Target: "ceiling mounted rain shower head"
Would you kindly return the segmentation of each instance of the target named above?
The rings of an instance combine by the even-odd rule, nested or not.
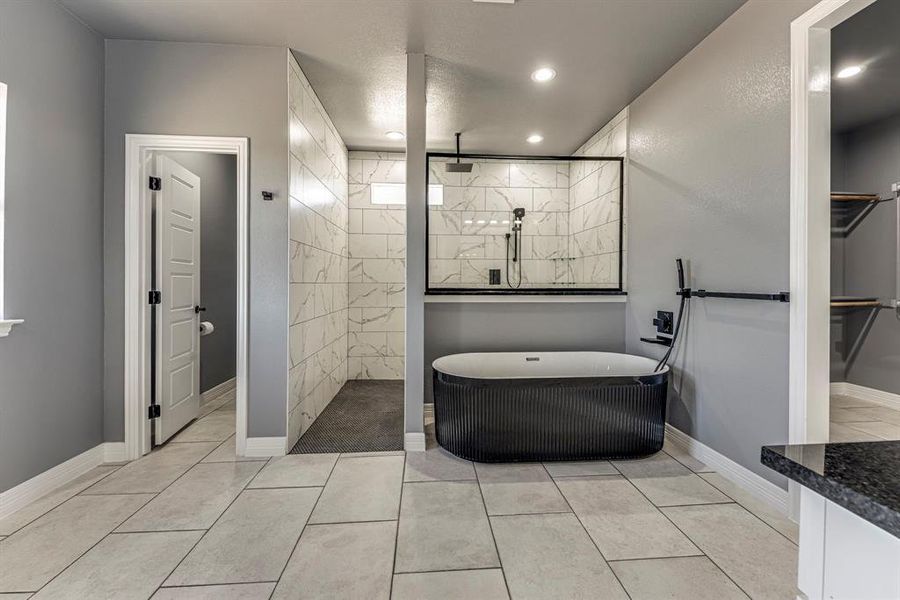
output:
[[[457,155],[455,163],[451,162],[446,163],[446,171],[452,173],[470,173],[473,167],[473,163],[460,163],[460,139],[461,133],[458,132],[455,134],[456,138],[456,151]]]

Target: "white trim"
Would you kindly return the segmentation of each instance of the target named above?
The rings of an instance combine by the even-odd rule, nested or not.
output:
[[[286,453],[286,448],[287,440],[285,436],[278,436],[274,437],[250,437],[246,438],[246,447],[243,453],[237,452],[238,456],[253,457],[271,457],[284,456]]]
[[[788,437],[791,444],[826,442],[829,434],[828,395],[829,386],[830,252],[830,86],[831,75],[830,54],[830,29],[875,1],[873,0],[823,0],[791,23],[790,190],[790,312]],[[799,510],[799,487],[791,481],[791,514],[796,517]]]
[[[103,463],[119,463],[127,461],[126,454],[126,447],[124,442],[107,442],[103,444]]]
[[[896,410],[900,411],[900,394],[892,393],[847,382],[832,382],[830,388],[832,394],[848,396],[867,401]]]
[[[4,337],[8,336],[13,326],[24,322],[24,319],[5,319],[7,320],[0,319],[0,337]]]
[[[425,295],[425,302],[430,304],[451,303],[623,303],[627,302],[627,296],[623,294],[609,295],[552,295],[548,294],[542,295],[528,295],[524,294],[518,295],[463,295]]]
[[[5,244],[5,171],[6,137],[7,103],[8,86],[4,83],[0,82],[0,320],[4,319],[4,272],[5,256],[4,252]],[[0,330],[0,338],[9,334],[9,328],[15,323],[11,323],[4,333]],[[1,321],[4,323],[10,322],[8,321]]]
[[[404,450],[408,452],[424,452],[426,449],[425,434],[421,432],[406,432],[404,439]]]
[[[789,515],[789,494],[787,490],[783,489],[707,446],[667,423],[666,428],[666,436],[673,444],[754,496],[770,505],[784,515]]]
[[[201,407],[222,395],[236,388],[236,380],[234,377],[221,383],[206,391],[201,393],[200,402]]]
[[[247,441],[248,240],[249,232],[249,143],[248,138],[125,134],[125,336],[124,362],[125,378],[124,401],[126,458],[132,461],[150,450],[149,422],[145,417],[149,399],[149,305],[145,302],[150,280],[149,215],[146,180],[146,161],[152,151],[192,151],[235,155],[237,160],[237,276],[236,425],[236,452],[243,456]]]
[[[4,519],[22,508],[64,485],[103,463],[114,462],[121,462],[121,456],[124,452],[124,443],[102,443],[60,464],[55,466],[6,491],[0,493],[0,519]]]

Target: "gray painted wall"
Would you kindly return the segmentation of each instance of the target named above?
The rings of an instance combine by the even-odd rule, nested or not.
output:
[[[104,389],[104,434],[107,441],[123,440],[123,388],[124,186],[124,135],[130,133],[242,136],[250,138],[249,389],[248,436],[285,436],[287,391],[288,248],[288,179],[287,52],[285,48],[226,45],[108,40],[106,44],[106,127],[104,225],[105,362]],[[259,196],[264,189],[275,193],[274,202],[263,202]]]
[[[236,237],[237,233],[236,157],[232,155],[188,152],[168,152],[168,156],[201,178],[201,304],[207,309],[201,318],[214,324],[214,333],[200,338],[200,391],[205,392],[235,376],[237,261]]]
[[[814,0],[779,2],[750,0],[631,104],[629,136],[629,220],[628,243],[629,298],[626,323],[626,348],[630,353],[660,357],[660,349],[638,341],[641,335],[652,335],[651,319],[657,309],[676,309],[674,258],[687,258],[692,285],[712,290],[779,291],[789,288],[789,114],[790,98],[789,23],[814,4]],[[675,362],[668,420],[681,430],[747,468],[784,487],[786,481],[759,463],[760,446],[788,441],[788,306],[781,303],[707,299],[693,301]]]
[[[4,0],[0,2],[0,80],[8,85],[5,217],[5,317],[25,319],[25,323],[14,328],[9,337],[0,339],[0,492],[10,488],[102,442],[103,297],[102,292],[103,46],[101,39],[52,2],[16,2]]]
[[[896,297],[896,282],[899,275],[896,253],[897,235],[897,202],[887,202],[878,205],[842,243],[842,293],[857,296],[877,296],[885,302]],[[891,118],[859,128],[840,136],[839,142],[833,144],[841,154],[841,182],[845,190],[879,194],[883,198],[892,197],[891,184],[900,181],[900,114]],[[900,395],[900,322],[894,310],[881,310],[848,373],[846,380],[852,383]],[[859,333],[865,313],[852,314],[843,332],[843,342],[850,345]],[[843,380],[843,369],[832,368],[832,376],[838,381]]]
[[[538,351],[591,350],[621,352],[625,350],[625,303],[426,303],[425,308],[425,402],[433,402],[431,364],[437,358],[452,353],[488,351]]]

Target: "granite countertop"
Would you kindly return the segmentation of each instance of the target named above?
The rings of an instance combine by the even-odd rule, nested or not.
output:
[[[900,441],[841,443],[777,446],[762,447],[761,463],[808,488],[895,536],[900,538]]]

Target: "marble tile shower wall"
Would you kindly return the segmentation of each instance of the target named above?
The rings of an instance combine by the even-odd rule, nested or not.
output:
[[[431,288],[507,288],[506,258],[507,244],[505,234],[511,230],[512,210],[519,207],[526,210],[522,232],[521,265],[522,287],[559,288],[570,286],[568,269],[569,197],[569,163],[556,161],[471,160],[474,164],[472,173],[447,173],[443,160],[431,159],[429,184],[443,184],[443,205],[429,207],[429,274]],[[500,269],[502,285],[489,286],[490,269]],[[514,285],[518,279],[518,269],[509,275]]]
[[[404,379],[405,227],[405,204],[373,204],[372,199],[372,184],[405,184],[405,156],[401,153],[371,152],[351,152],[349,160],[349,200],[350,210],[349,233],[350,258],[348,362],[350,379]]]
[[[347,380],[347,357],[349,256],[348,155],[345,145],[298,64],[291,55],[289,59],[290,192],[290,334],[288,440],[292,446],[326,407]]]
[[[620,233],[619,202],[620,180],[624,186],[625,177],[619,178],[620,167],[616,162],[572,161],[570,174],[568,255],[571,280],[593,288],[617,287],[619,283],[619,237]],[[572,156],[627,156],[627,141],[628,109],[626,108],[595,134],[575,152]],[[623,197],[627,190],[627,185],[623,190]]]

